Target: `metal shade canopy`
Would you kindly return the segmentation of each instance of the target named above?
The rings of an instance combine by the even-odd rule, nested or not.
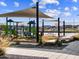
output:
[[[34,7],[27,9],[18,11],[6,13],[4,14],[0,14],[0,17],[29,17],[36,18],[36,7]],[[48,16],[39,11],[39,18],[52,18]]]

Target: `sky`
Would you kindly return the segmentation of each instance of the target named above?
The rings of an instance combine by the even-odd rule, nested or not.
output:
[[[53,17],[57,19],[59,16],[62,22],[64,19],[67,23],[68,24],[74,24],[72,23],[78,24],[79,22],[79,0],[39,0],[39,1],[39,7],[40,11],[47,15],[51,17]],[[19,10],[27,9],[28,8],[32,8],[30,7],[35,6],[36,2],[37,1],[38,1],[38,0],[5,0],[0,0],[0,14],[11,12]],[[1,22],[0,20],[0,23],[6,22],[2,20],[5,20],[5,18],[0,18]],[[19,20],[21,21],[26,21],[28,20],[24,20],[25,19],[27,18],[20,18]],[[17,18],[11,18],[15,20]],[[23,19],[23,20],[20,20],[22,19]]]

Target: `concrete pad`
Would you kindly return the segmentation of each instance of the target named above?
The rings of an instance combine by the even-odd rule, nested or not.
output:
[[[75,56],[74,55],[70,55],[65,58],[67,59],[75,59]]]
[[[67,54],[63,54],[57,59],[65,59],[69,56]]]
[[[7,48],[6,50],[6,54],[11,54],[18,55],[31,56],[43,57],[47,57],[49,59],[70,59],[70,58],[72,59],[77,58],[75,59],[79,59],[79,56],[76,57],[75,55],[71,55],[63,53],[54,52],[44,51],[36,49],[29,49],[25,48],[27,49],[19,48]],[[54,51],[54,50],[53,49],[53,51]]]
[[[79,41],[75,41],[75,42],[70,43],[68,46],[63,49],[63,51],[67,52],[73,54],[71,53],[75,53],[79,54]]]

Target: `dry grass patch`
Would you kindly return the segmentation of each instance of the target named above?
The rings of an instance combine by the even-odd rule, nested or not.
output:
[[[0,37],[0,56],[6,55],[5,54],[6,48],[10,46],[10,44],[9,37]]]
[[[42,36],[42,41],[43,43],[48,42],[56,43],[55,42],[57,41],[58,37],[54,35],[46,35]]]
[[[73,37],[74,40],[79,40],[79,34],[78,34],[74,36]]]

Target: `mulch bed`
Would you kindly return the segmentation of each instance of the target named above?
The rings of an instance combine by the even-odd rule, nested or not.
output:
[[[45,57],[41,57],[31,56],[27,56],[15,55],[7,55],[3,57],[0,57],[0,59],[49,59]]]

